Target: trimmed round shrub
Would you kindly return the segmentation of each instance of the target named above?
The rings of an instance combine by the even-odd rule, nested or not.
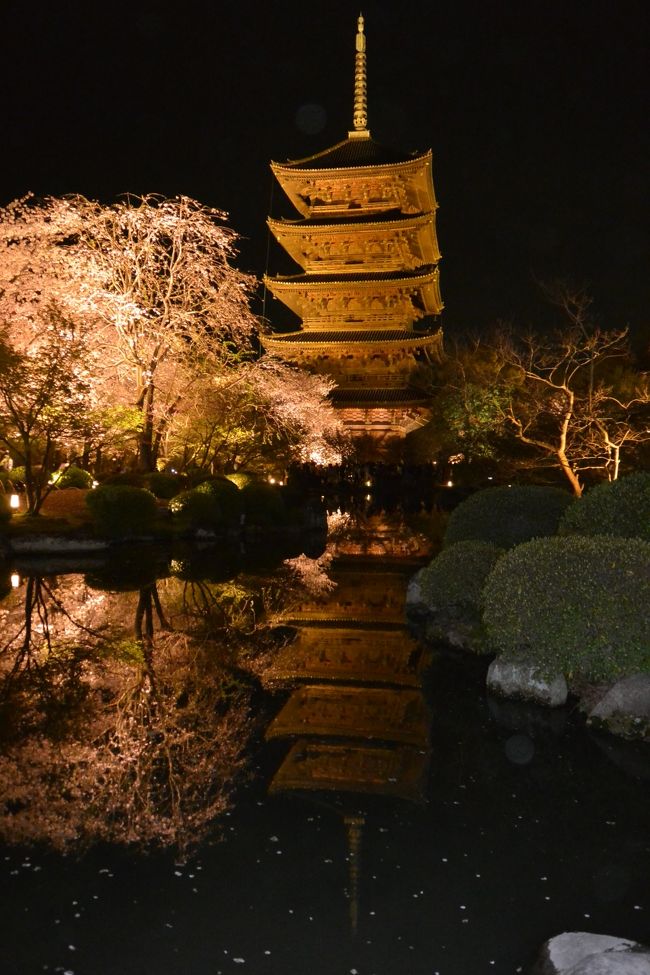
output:
[[[441,610],[451,613],[471,611],[480,612],[482,592],[487,578],[504,550],[488,542],[480,541],[463,541],[442,551],[419,575],[421,591],[427,605],[436,611]]]
[[[10,504],[9,497],[4,493],[0,493],[0,524],[5,524],[9,522],[12,516],[12,511]]]
[[[508,549],[534,538],[554,535],[557,531],[561,516],[572,500],[572,495],[559,488],[529,485],[516,485],[511,487],[501,486],[488,488],[472,495],[455,508],[450,516],[443,544],[447,546],[466,540],[480,540],[489,542],[501,548]]]
[[[570,537],[556,537],[532,540],[507,553],[497,563],[487,580],[483,595],[484,609],[483,620],[491,647],[510,658],[521,658],[537,666],[547,676],[561,672],[568,677],[580,677],[592,680],[608,680],[627,674],[650,670],[650,615],[645,611],[650,602],[650,543],[637,539]]]
[[[230,524],[238,523],[241,515],[244,511],[244,500],[238,487],[230,480],[224,477],[212,477],[200,483],[195,490],[201,493],[209,494],[218,501],[225,519]]]
[[[247,525],[267,528],[274,527],[281,527],[287,523],[287,511],[280,488],[262,481],[247,483],[241,490]]]
[[[170,501],[169,506],[175,525],[182,530],[193,531],[200,529],[213,531],[222,528],[224,524],[224,515],[219,501],[212,494],[195,489],[191,489],[180,493]]]
[[[156,471],[148,475],[146,479],[146,485],[156,498],[163,500],[170,500],[180,493],[186,485],[187,479],[182,475]]]
[[[76,466],[72,465],[62,471],[54,473],[53,480],[56,487],[61,489],[68,488],[73,488],[88,489],[92,487],[93,479],[91,474]]]
[[[242,472],[237,472],[226,475],[226,479],[230,481],[238,487],[238,489],[242,489],[252,483],[259,483],[259,477],[253,474]]]
[[[504,550],[488,542],[478,541],[463,541],[444,550],[418,574],[421,598],[428,611],[425,632],[429,639],[444,640],[456,646],[479,652],[485,647],[485,635],[482,623],[482,592],[487,578]]]
[[[100,533],[113,537],[139,535],[148,531],[152,526],[157,514],[157,506],[155,496],[145,489],[127,485],[105,484],[87,493],[85,500],[96,527]]]
[[[650,473],[640,472],[612,482],[601,483],[589,491],[581,498],[576,498],[564,513],[559,528],[559,533],[569,535],[602,535],[624,537],[638,537],[650,541]]]

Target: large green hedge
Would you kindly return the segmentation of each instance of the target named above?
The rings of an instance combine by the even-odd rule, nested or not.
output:
[[[90,511],[97,530],[102,534],[112,537],[121,537],[146,534],[150,530],[157,515],[157,506],[155,496],[148,491],[141,488],[119,484],[104,484],[86,494],[85,502]]]
[[[559,534],[602,535],[625,537],[638,537],[650,541],[650,473],[640,472],[612,482],[603,482],[574,501],[564,512],[559,529]]]
[[[555,534],[563,512],[571,502],[573,496],[558,488],[528,485],[490,487],[472,495],[455,508],[450,517],[444,540],[445,547],[469,539],[489,542],[501,548],[508,549],[531,539]]]
[[[631,673],[650,670],[650,579],[650,544],[640,540],[613,538],[555,537],[534,540],[515,548],[498,561],[488,579],[483,593],[484,611],[483,620],[490,643],[496,651],[512,657],[523,657],[536,664],[547,674],[562,672],[569,677],[578,676],[593,680],[608,679]]]

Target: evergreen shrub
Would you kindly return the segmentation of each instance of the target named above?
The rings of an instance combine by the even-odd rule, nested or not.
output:
[[[482,592],[487,578],[504,550],[488,542],[478,541],[464,541],[445,549],[427,566],[418,575],[421,597],[428,611],[426,626],[426,638],[446,641],[463,648],[479,652],[485,648],[485,635],[482,623]]]
[[[490,645],[499,653],[511,658],[522,658],[536,665],[546,676],[562,672],[568,677],[579,677],[591,680],[609,680],[627,674],[650,670],[650,615],[644,610],[650,603],[650,543],[638,539],[571,537],[555,537],[532,540],[508,552],[497,563],[487,580],[483,596],[484,610],[483,619]]]
[[[603,482],[584,494],[583,498],[576,498],[564,513],[559,528],[559,533],[567,535],[602,535],[624,537],[638,537],[650,542],[650,472],[639,472],[612,482]]]
[[[180,493],[186,485],[187,480],[183,475],[156,471],[148,475],[146,479],[146,487],[153,493],[156,498],[163,500],[170,500]]]
[[[122,484],[104,484],[89,492],[86,496],[85,500],[96,527],[100,533],[113,537],[118,537],[146,533],[152,526],[157,514],[157,506],[155,496],[145,489]]]
[[[556,534],[562,514],[573,499],[571,494],[559,488],[530,485],[488,487],[472,495],[455,508],[450,516],[444,540],[445,547],[469,539],[489,542],[501,548],[508,549],[534,538]]]
[[[224,477],[211,477],[201,482],[196,488],[197,492],[209,494],[218,501],[225,519],[229,524],[235,524],[239,522],[240,517],[244,510],[244,500],[240,491],[236,484]]]
[[[487,578],[504,550],[488,542],[471,540],[460,542],[443,551],[427,566],[419,574],[420,587],[427,606],[437,611],[441,610],[452,614],[469,611],[480,613],[482,592]]]
[[[212,531],[218,530],[224,526],[224,516],[222,508],[217,498],[210,493],[200,491],[195,488],[180,493],[171,500],[169,506],[175,526],[185,531],[195,531],[200,529]]]
[[[259,476],[249,473],[240,471],[226,475],[226,479],[230,481],[240,489],[242,489],[246,486],[252,483],[259,483]]]
[[[68,488],[88,489],[92,487],[93,479],[92,475],[86,471],[74,465],[71,465],[60,472],[56,472],[53,477],[54,482],[56,487],[61,489]]]
[[[261,481],[254,481],[247,484],[241,489],[247,525],[267,528],[285,526],[287,522],[287,512],[280,487]]]

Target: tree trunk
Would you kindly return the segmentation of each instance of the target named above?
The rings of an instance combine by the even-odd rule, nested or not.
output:
[[[559,450],[557,454],[560,466],[564,474],[570,482],[573,492],[577,498],[582,497],[583,489],[577,476],[571,467],[563,450]]]
[[[141,399],[141,405],[143,417],[143,426],[139,438],[138,465],[140,472],[148,473],[154,470],[153,442],[154,432],[154,419],[153,415],[154,401],[154,385],[150,382],[144,390]]]

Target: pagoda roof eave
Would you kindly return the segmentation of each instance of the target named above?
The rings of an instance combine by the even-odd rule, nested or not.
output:
[[[422,152],[383,162],[372,161],[365,163],[355,163],[344,165],[307,165],[324,159],[336,151],[343,150],[349,145],[357,146],[362,140],[353,140],[345,139],[320,153],[297,160],[289,160],[283,163],[272,161],[270,165],[274,174],[282,173],[304,175],[311,173],[321,174],[352,173],[356,171],[367,173],[371,170],[377,170],[382,172],[412,167],[414,163],[425,163],[431,160],[432,153],[430,149]]]
[[[351,284],[374,286],[378,281],[387,284],[423,284],[433,280],[437,277],[438,269],[436,265],[429,265],[416,271],[399,273],[393,271],[377,272],[369,274],[356,273],[333,275],[316,275],[308,274],[268,276],[264,276],[264,283],[271,289],[278,287],[292,289],[328,287],[339,285],[347,286]]]
[[[284,233],[288,232],[297,234],[316,229],[320,230],[338,232],[348,232],[352,229],[363,231],[371,231],[376,228],[386,229],[392,226],[403,227],[418,225],[428,225],[435,211],[430,211],[412,215],[408,214],[392,215],[386,219],[379,219],[375,213],[366,218],[351,220],[335,220],[302,218],[302,219],[275,218],[269,217],[267,221],[268,226]]]
[[[422,392],[411,387],[347,389],[339,387],[330,392],[329,397],[333,405],[341,407],[365,407],[393,405],[394,406],[428,406],[432,399]]]
[[[439,344],[441,340],[441,329],[431,333],[421,333],[405,332],[396,336],[396,330],[366,332],[362,329],[311,333],[303,330],[279,335],[268,335],[261,337],[262,345],[269,351],[277,350],[286,352],[292,348],[302,351],[339,346],[366,346],[386,348],[421,348]]]

